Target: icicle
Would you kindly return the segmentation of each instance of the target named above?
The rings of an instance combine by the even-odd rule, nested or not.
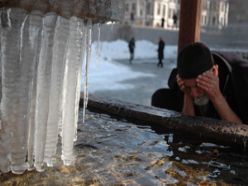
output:
[[[48,116],[49,108],[49,101],[50,87],[52,60],[52,52],[54,35],[54,31],[56,23],[56,15],[53,13],[48,13],[43,19],[42,40],[41,47],[41,51],[39,56],[39,60],[37,76],[37,93],[36,102],[35,125],[35,133],[34,148],[35,162],[34,164],[37,171],[43,171],[44,151],[46,139],[46,133]]]
[[[26,23],[27,23],[24,28],[24,38],[22,51],[21,53],[22,57],[21,78],[24,90],[22,96],[26,98],[25,103],[22,108],[25,108],[25,115],[27,116],[25,119],[25,123],[27,123],[27,129],[28,129],[27,133],[28,163],[28,169],[31,170],[33,169],[33,148],[34,132],[35,128],[34,123],[35,105],[36,83],[36,78],[38,62],[38,57],[40,50],[41,37],[42,21],[42,13],[39,11],[32,11],[28,17]]]
[[[65,67],[65,57],[69,34],[69,19],[64,18],[59,16],[56,25],[54,41],[53,53],[52,62],[52,73],[50,89],[49,107],[49,111],[47,129],[47,133],[45,151],[45,161],[49,167],[53,165],[53,157],[55,156],[57,147],[58,135],[59,125],[61,129],[63,108],[65,105],[62,104],[63,98],[64,81]]]
[[[66,79],[65,85],[65,103],[64,118],[62,132],[62,155],[61,157],[65,165],[70,165],[74,163],[75,159],[73,155],[73,146],[76,128],[78,119],[77,116],[79,104],[77,101],[77,95],[78,87],[78,77],[81,70],[82,62],[82,51],[83,47],[82,46],[83,36],[82,32],[83,22],[80,18],[72,17],[70,20],[70,31],[67,50],[66,55],[66,71],[65,75]]]
[[[87,32],[87,28],[83,23],[82,34],[82,50],[81,54],[82,54],[81,58],[81,62],[79,67],[78,67],[80,71],[79,71],[77,79],[76,97],[75,118],[76,119],[75,123],[74,140],[75,142],[77,139],[77,133],[78,119],[79,105],[81,94],[81,83],[83,68],[83,64],[85,57],[86,54],[85,49],[87,46],[87,38],[86,36]],[[91,27],[91,31],[92,29],[92,24],[90,21]]]
[[[101,25],[99,22],[97,25],[98,36],[97,40],[96,53],[99,58],[100,55],[100,47],[101,33]]]
[[[0,172],[5,173],[9,172],[10,170],[10,162],[8,156],[9,158],[10,148],[9,150],[10,141],[11,137],[10,136],[9,127],[7,126],[7,122],[3,122],[2,116],[2,112],[1,114],[0,139]],[[1,44],[0,53],[1,71],[3,66],[4,63],[3,63],[6,57],[5,58],[6,48],[4,51],[6,40],[4,32],[6,32],[7,29],[11,29],[8,27],[10,27],[9,18],[6,10],[2,9],[0,11],[1,18],[0,16],[1,23],[0,26],[1,30],[0,28],[0,46]],[[1,94],[3,89],[1,85]],[[4,107],[1,106],[1,111]]]
[[[84,83],[83,100],[84,98],[83,107],[83,122],[85,122],[85,113],[88,102],[88,69],[91,56],[91,50],[92,34],[92,24],[90,21],[87,29],[87,34],[86,39],[87,37],[86,55],[85,72]]]
[[[8,9],[8,15],[4,17],[8,19],[4,23],[6,28],[2,30],[2,54],[3,80],[2,78],[3,86],[3,93],[1,110],[2,112],[2,122],[5,129],[11,135],[10,140],[10,151],[11,169],[13,173],[20,174],[24,172],[27,167],[25,162],[26,158],[26,154],[27,148],[26,144],[27,138],[27,125],[25,122],[26,118],[24,105],[26,100],[26,96],[23,97],[25,89],[25,87],[22,83],[21,70],[22,58],[21,53],[23,38],[23,31],[26,19],[26,12],[23,10],[15,8],[16,9]]]

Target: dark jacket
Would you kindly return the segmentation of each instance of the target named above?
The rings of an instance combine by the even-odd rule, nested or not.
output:
[[[158,46],[159,44],[158,49],[158,58],[160,59],[164,59],[164,52],[165,42],[162,40],[160,40]]]
[[[130,53],[134,53],[135,43],[135,41],[133,37],[129,42],[128,46],[129,48]]]
[[[234,54],[228,53],[223,53],[217,52],[219,53],[213,53],[214,58],[216,63],[218,64],[217,57],[218,56],[223,61],[224,61],[226,66],[229,65],[228,67],[229,73],[229,77],[226,78],[226,82],[221,83],[223,88],[223,85],[225,89],[223,94],[225,95],[227,101],[236,114],[239,116],[244,123],[248,124],[248,61]],[[224,81],[220,78],[224,79],[225,78],[220,76],[226,76],[223,73],[223,67],[219,66],[220,71],[219,75],[220,81]],[[227,84],[222,84],[225,83]]]

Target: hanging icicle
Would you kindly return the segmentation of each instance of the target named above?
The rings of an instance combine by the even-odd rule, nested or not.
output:
[[[47,130],[47,125],[49,109],[49,100],[50,88],[51,84],[50,84],[52,68],[52,54],[53,48],[54,34],[57,16],[53,13],[50,13],[44,16],[43,23],[42,36],[41,49],[39,57],[39,62],[37,74],[37,92],[36,103],[35,126],[34,150],[35,162],[34,164],[37,171],[43,171],[44,157],[45,146]]]
[[[65,80],[66,58],[66,50],[68,42],[70,30],[69,29],[69,19],[61,17],[58,17],[55,30],[52,61],[52,72],[50,88],[49,107],[49,112],[47,124],[47,130],[45,150],[45,161],[49,167],[53,166],[53,159],[56,153],[59,130],[62,130],[62,125],[63,107],[64,109],[63,100],[63,90],[65,89],[64,84]]]
[[[67,51],[66,56],[66,70],[65,74],[66,78],[65,83],[66,88],[65,97],[65,101],[64,120],[62,124],[62,159],[65,165],[72,165],[75,159],[73,155],[73,146],[75,134],[77,119],[76,117],[77,113],[74,108],[78,108],[78,104],[76,98],[77,87],[77,83],[78,75],[80,71],[82,63],[81,64],[82,59],[81,58],[83,46],[82,47],[83,34],[82,36],[83,21],[73,16],[70,20],[70,32]]]
[[[27,123],[26,119],[27,111],[25,105],[27,101],[27,89],[24,78],[25,74],[22,74],[22,71],[25,67],[25,61],[23,61],[23,57],[22,53],[25,48],[23,48],[23,42],[27,39],[25,34],[24,28],[27,20],[27,16],[26,11],[16,8],[6,10],[8,14],[3,16],[7,18],[7,23],[5,28],[2,31],[1,44],[2,42],[2,52],[1,57],[3,74],[2,85],[2,91],[3,95],[1,104],[2,118],[2,123],[3,127],[10,136],[10,141],[9,139],[11,169],[13,173],[19,174],[23,173],[27,167],[25,162],[26,158],[27,144],[26,146],[27,138]]]
[[[97,39],[96,52],[96,53],[99,58],[101,51],[100,41],[101,43],[101,25],[99,22],[97,25],[97,34],[98,32],[97,37],[98,35]]]
[[[83,105],[83,123],[85,120],[85,113],[88,101],[88,71],[91,55],[92,36],[92,22],[89,20],[88,22],[86,40],[87,44],[86,42],[86,56],[85,67],[84,80],[83,97],[84,104]]]

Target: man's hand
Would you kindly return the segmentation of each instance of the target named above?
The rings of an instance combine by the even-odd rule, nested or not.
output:
[[[207,71],[201,75],[199,75],[196,81],[197,81],[197,86],[204,90],[208,95],[213,104],[221,119],[231,122],[238,123],[242,123],[241,119],[238,116],[231,108],[225,99],[221,92],[219,88],[219,80],[218,76],[215,76],[211,71]]]
[[[219,86],[219,80],[218,76],[215,76],[211,70],[209,70],[198,76],[196,80],[197,84],[198,87],[204,90],[212,102],[215,102],[216,99],[220,98],[221,94],[222,96]]]
[[[184,100],[183,104],[182,113],[189,116],[195,116],[195,112],[193,104],[193,100],[191,96],[190,95],[190,91],[185,87],[185,83],[184,82],[179,76],[178,74],[177,76],[177,83],[180,89],[184,94]]]

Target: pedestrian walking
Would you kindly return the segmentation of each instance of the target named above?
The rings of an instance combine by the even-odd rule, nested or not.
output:
[[[131,64],[134,58],[135,44],[135,40],[133,36],[130,40],[128,45],[130,54],[130,58],[129,63]]]
[[[161,38],[159,39],[158,48],[158,62],[157,67],[159,67],[163,68],[163,63],[164,55],[164,51],[165,43],[163,39]]]

